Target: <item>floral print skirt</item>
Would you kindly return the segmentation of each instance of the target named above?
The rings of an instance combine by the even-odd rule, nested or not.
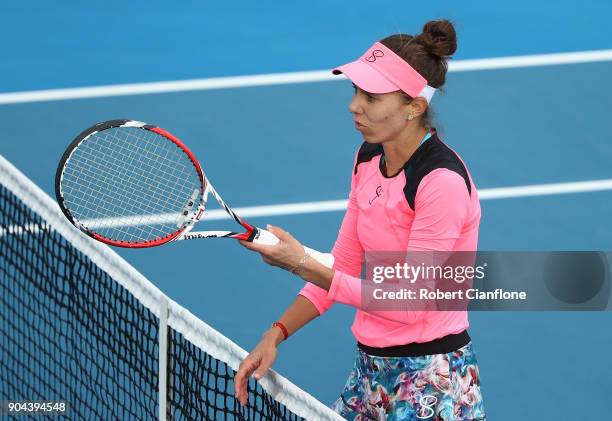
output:
[[[331,407],[346,419],[355,421],[376,420],[393,421],[397,420],[458,421],[481,421],[486,419],[480,388],[480,378],[476,358],[471,342],[463,347],[450,353],[411,357],[387,357],[371,356],[358,349],[355,365],[340,396]]]

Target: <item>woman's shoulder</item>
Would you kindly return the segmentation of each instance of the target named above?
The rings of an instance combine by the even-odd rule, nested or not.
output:
[[[456,181],[459,177],[467,189],[468,194],[471,195],[472,191],[472,182],[468,171],[464,163],[456,152],[449,147],[439,138],[435,133],[431,138],[422,145],[415,153],[404,168],[406,176],[406,184],[404,191],[407,200],[411,208],[414,209],[415,198],[420,186],[425,179],[429,180],[436,179],[437,182]]]
[[[381,144],[372,144],[364,141],[358,150],[356,154],[354,166],[353,170],[353,174],[357,175],[359,165],[372,161],[373,158],[383,153],[383,148]]]

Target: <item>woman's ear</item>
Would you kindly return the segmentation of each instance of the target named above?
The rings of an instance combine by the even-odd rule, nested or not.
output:
[[[408,105],[408,116],[406,117],[412,116],[413,119],[419,117],[427,111],[428,105],[427,101],[421,97],[417,97],[412,100]]]

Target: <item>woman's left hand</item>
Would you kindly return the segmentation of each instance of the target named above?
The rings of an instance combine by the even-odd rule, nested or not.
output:
[[[273,266],[280,267],[289,271],[296,267],[305,253],[304,247],[294,238],[287,232],[281,228],[267,225],[267,230],[280,239],[279,243],[275,245],[267,245],[239,240],[240,244],[246,248],[260,253],[263,261]]]

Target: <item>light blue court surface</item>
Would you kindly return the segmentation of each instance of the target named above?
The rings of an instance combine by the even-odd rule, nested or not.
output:
[[[180,2],[171,7],[168,2],[15,2],[3,8],[0,72],[0,91],[4,92],[325,69],[355,58],[376,39],[397,31],[416,32],[430,18],[451,17],[460,31],[457,60],[478,58],[612,49],[611,3],[603,1],[518,1],[501,4],[479,0],[468,2],[392,2],[388,1],[283,3],[267,1],[223,6],[202,1]],[[200,159],[213,184],[232,207],[346,199],[354,154],[361,141],[347,109],[352,91],[347,81],[339,81],[187,92],[0,105],[0,152],[51,195],[56,165],[65,147],[80,130],[98,121],[130,117],[160,125],[182,138]],[[479,189],[607,179],[612,179],[611,61],[589,63],[449,73],[446,91],[433,101],[438,128],[444,140],[463,156]],[[611,313],[507,313],[471,313],[471,333],[480,362],[485,405],[492,421],[610,419],[612,320]],[[259,258],[230,241],[189,241],[150,250],[118,251],[172,298],[248,350],[303,286],[301,280],[261,263]],[[593,192],[484,200],[479,247],[483,250],[612,250],[612,190]],[[354,309],[338,305],[281,346],[276,369],[321,400],[331,404],[343,386],[353,361],[355,342],[349,330]],[[342,217],[341,211],[252,219],[259,226],[271,223],[284,227],[305,244],[323,251],[331,249]],[[231,226],[226,220],[200,224],[202,230]]]

